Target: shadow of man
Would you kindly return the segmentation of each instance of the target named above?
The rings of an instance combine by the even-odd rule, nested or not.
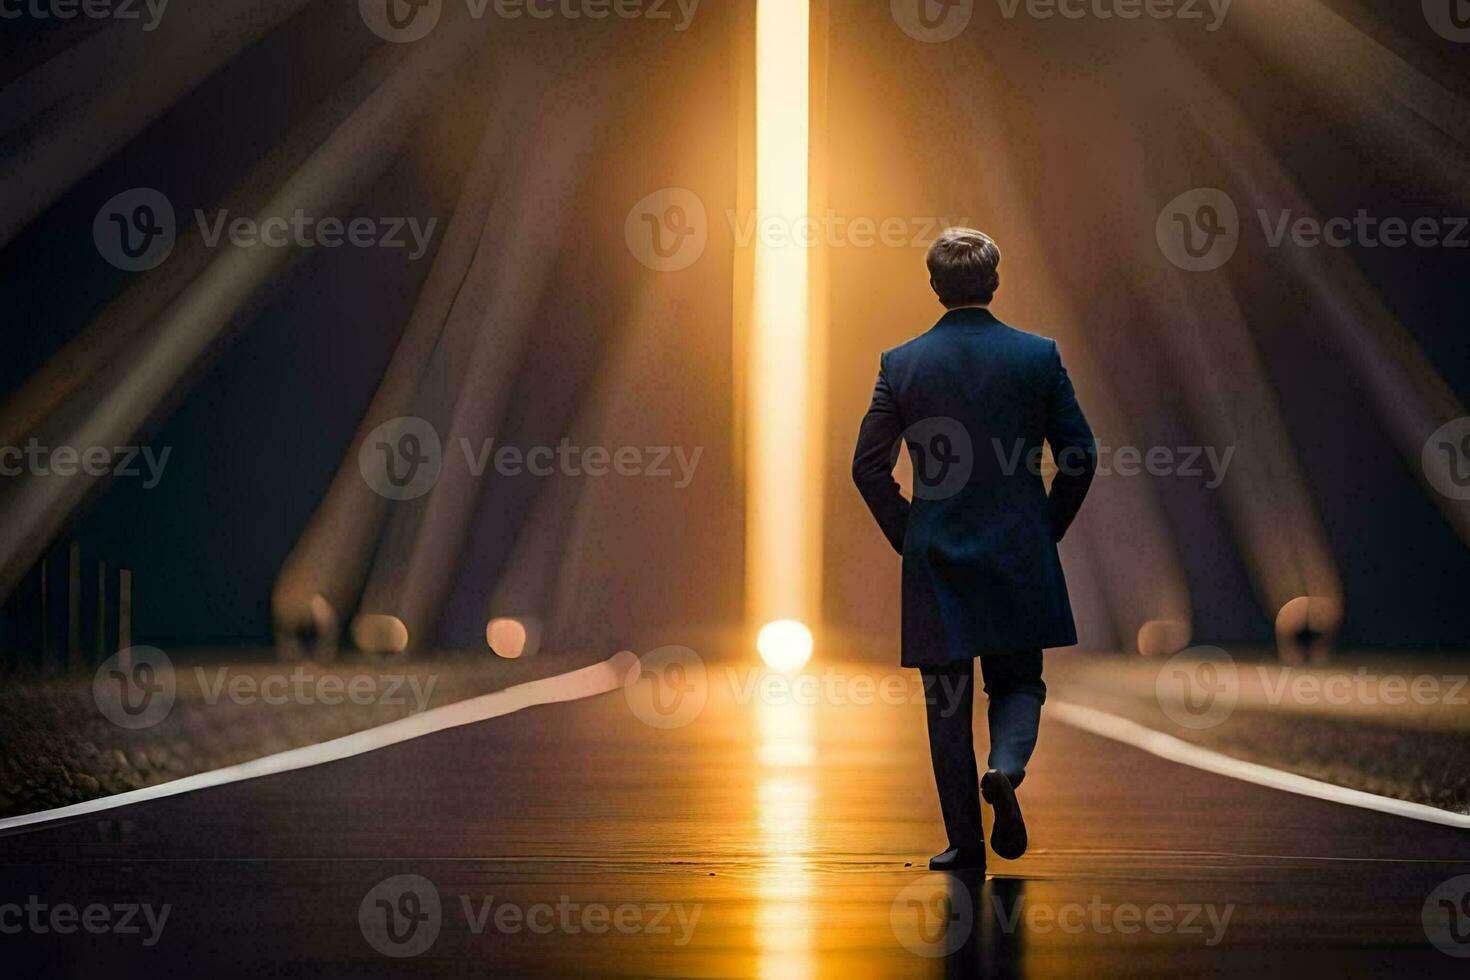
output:
[[[1015,878],[984,878],[983,873],[966,871],[951,874],[948,886],[951,906],[973,909],[974,924],[963,944],[943,960],[945,977],[984,977],[1011,978],[1021,976],[1023,968],[1023,925],[1025,879]]]

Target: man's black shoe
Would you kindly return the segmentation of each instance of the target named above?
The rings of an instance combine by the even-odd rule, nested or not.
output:
[[[983,871],[985,867],[985,859],[983,850],[977,851],[964,850],[952,847],[930,859],[928,867],[932,871],[971,871],[976,870]]]
[[[1027,833],[1021,811],[1012,786],[1007,776],[999,770],[989,769],[982,776],[980,785],[982,797],[993,807],[994,821],[990,838],[991,847],[999,857],[1011,860],[1018,858],[1026,851],[1028,843]]]

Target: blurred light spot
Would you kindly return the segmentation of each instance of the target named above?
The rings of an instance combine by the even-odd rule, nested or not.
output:
[[[526,626],[521,620],[513,617],[497,617],[490,620],[486,628],[486,641],[491,651],[502,658],[517,659],[528,652],[528,632]]]
[[[329,601],[320,594],[314,594],[311,599],[309,605],[313,623],[319,636],[335,633],[338,627],[338,620],[334,609]]]
[[[410,638],[406,625],[398,617],[386,614],[362,614],[355,618],[352,625],[352,637],[355,644],[362,651],[374,654],[400,654],[407,650]]]
[[[1284,603],[1276,617],[1275,628],[1279,651],[1285,659],[1296,661],[1306,658],[1319,662],[1328,658],[1342,620],[1343,606],[1339,599],[1327,596],[1298,596]]]
[[[1188,621],[1175,619],[1153,619],[1144,623],[1140,628],[1137,635],[1138,651],[1145,656],[1168,656],[1188,647],[1191,639],[1191,625]]]
[[[813,649],[813,638],[810,629],[803,624],[794,620],[785,619],[767,623],[760,631],[757,638],[757,649],[765,663],[774,670],[784,673],[793,673],[800,670],[809,660]]]

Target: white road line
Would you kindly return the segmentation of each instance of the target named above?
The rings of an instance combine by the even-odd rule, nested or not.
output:
[[[1145,727],[1125,718],[1090,707],[1062,701],[1048,701],[1046,714],[1066,724],[1090,733],[1126,744],[1167,760],[1258,785],[1323,800],[1451,827],[1470,828],[1470,815],[1456,813],[1439,808],[1347,788],[1271,767],[1234,758]]]
[[[0,832],[42,823],[77,817],[143,802],[341,760],[448,729],[504,716],[537,705],[577,700],[613,691],[637,676],[638,657],[625,650],[602,662],[558,675],[524,683],[317,744],[299,747],[242,763],[119,794],[52,809],[0,819]]]

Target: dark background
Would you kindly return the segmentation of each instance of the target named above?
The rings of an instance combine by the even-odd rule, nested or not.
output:
[[[76,518],[65,536],[136,570],[136,636],[157,642],[264,643],[270,639],[269,593],[277,571],[333,475],[432,263],[386,249],[310,249],[140,439],[172,450],[163,484],[150,492],[137,479],[112,482]],[[173,201],[181,226],[215,199],[380,42],[353,22],[352,6],[320,0],[235,58],[89,175],[0,253],[0,392],[16,387],[133,280],[98,257],[89,231],[98,206],[122,188],[156,186]],[[1255,217],[1242,208],[1247,231],[1231,273],[1287,421],[1344,583],[1346,646],[1460,648],[1466,643],[1462,606],[1470,554],[1381,429],[1336,351],[1323,342],[1311,299],[1271,254],[1246,255]],[[505,24],[496,43],[557,43],[557,32],[622,30],[628,39],[606,65],[546,58],[545,72],[607,72],[628,86],[584,220],[612,226],[602,269],[562,269],[541,313],[539,352],[527,356],[527,379],[577,389],[600,327],[601,300],[638,271],[616,243],[635,189],[696,182],[710,190],[712,247],[705,264],[730,254],[730,226],[718,212],[734,200],[739,16],[707,0],[686,36],[649,23]],[[847,214],[953,214],[984,222],[981,199],[926,198],[925,165],[954,141],[993,139],[915,110],[937,98],[929,52],[896,30],[884,2],[834,2],[831,20],[831,206]],[[1414,173],[1392,143],[1362,131],[1347,102],[1330,98],[1229,21],[1217,35],[1170,24],[1206,72],[1226,81],[1244,112],[1324,217],[1366,211],[1406,219],[1466,215],[1464,187],[1433,186]],[[828,555],[863,554],[864,565],[829,573],[828,617],[835,626],[886,635],[896,632],[896,573],[846,480],[845,461],[881,350],[927,327],[938,313],[924,292],[921,249],[879,255],[833,255]],[[693,505],[682,530],[661,542],[666,574],[636,583],[608,569],[601,600],[645,592],[662,621],[730,621],[739,616],[739,510],[730,503],[735,471],[728,428],[706,452],[719,487]],[[993,4],[977,3],[974,25],[945,52],[947,67],[971,59],[1001,66],[1010,112],[1024,112],[1030,90],[1066,82],[1106,89],[1130,42],[1126,25],[1001,22]],[[1350,255],[1462,401],[1470,394],[1470,349],[1465,320],[1470,249],[1350,248]],[[1169,479],[1157,488],[1179,544],[1195,605],[1196,642],[1267,642],[1272,626],[1254,598],[1217,498],[1196,483]],[[437,216],[439,241],[472,147],[454,100],[477,90],[474,78],[452,87],[409,150],[348,214]],[[1085,324],[1095,355],[1140,430],[1170,444],[1194,442],[1166,367],[1127,325],[1102,316]],[[1470,101],[1470,50],[1435,36],[1412,4],[1334,7],[1462,98]],[[732,372],[727,319],[683,325],[698,341],[703,368],[665,395],[728,408]],[[0,79],[8,80],[87,26],[7,20],[0,27]],[[865,278],[873,260],[913,283],[904,287],[911,315],[872,322]],[[514,535],[514,508],[498,533],[483,530],[461,574],[492,582]],[[1055,213],[1041,230],[1062,269],[1099,261],[1088,242]],[[483,587],[450,602],[439,641],[474,643]],[[1108,182],[1076,160],[1076,174],[1031,170],[1027,187],[1044,215],[1049,180],[1092,179],[1103,196]],[[695,143],[695,176],[659,174],[659,153]],[[1039,145],[1064,133],[1073,120],[1051,116],[1034,120]],[[996,311],[1022,328],[1048,330],[1005,302],[1004,283]],[[1119,128],[1119,139],[1148,139],[1167,116]],[[1148,270],[1115,269],[1119,291]],[[671,347],[666,368],[672,378],[688,367]],[[1007,229],[983,225],[1005,249]],[[714,290],[712,312],[729,301]]]

